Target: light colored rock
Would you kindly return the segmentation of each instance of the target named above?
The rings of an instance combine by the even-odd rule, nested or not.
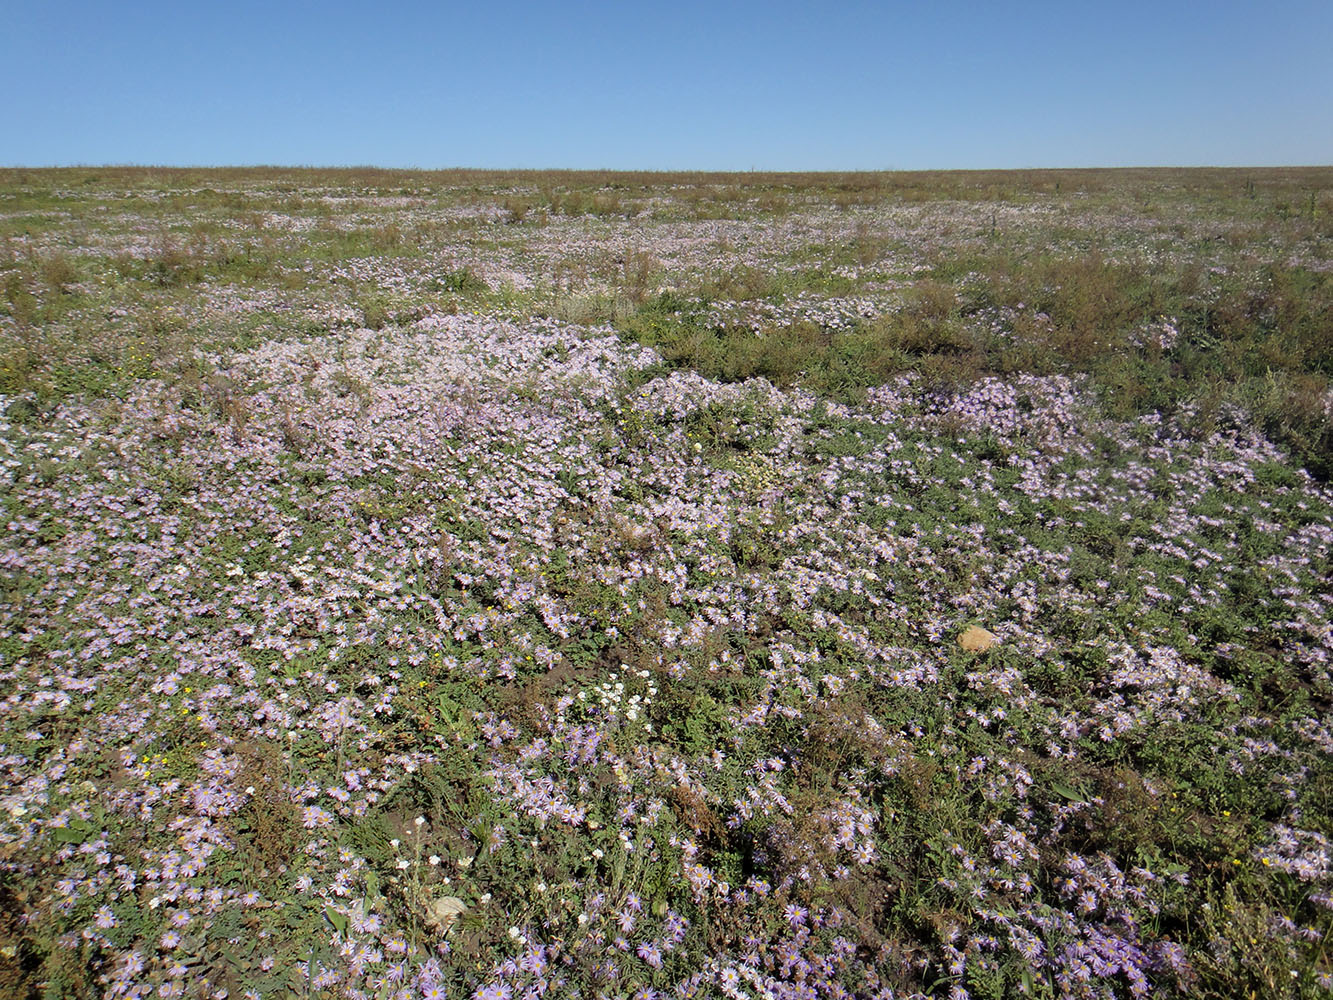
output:
[[[451,929],[461,914],[468,910],[466,905],[459,897],[449,896],[443,896],[431,900],[426,907],[425,923],[430,928],[436,931],[447,934]]]
[[[958,643],[967,652],[984,652],[999,643],[999,638],[986,629],[978,626],[970,626],[958,637]]]

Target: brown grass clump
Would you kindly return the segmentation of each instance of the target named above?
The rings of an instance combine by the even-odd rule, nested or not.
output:
[[[297,808],[286,791],[288,766],[281,748],[272,742],[244,742],[238,748],[242,767],[236,783],[243,789],[253,788],[245,804],[232,818],[233,835],[237,853],[249,880],[258,887],[273,892],[281,888],[290,860],[297,855],[302,830]]]

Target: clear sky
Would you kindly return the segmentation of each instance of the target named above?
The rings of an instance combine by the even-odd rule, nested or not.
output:
[[[267,164],[772,170],[967,168],[1054,166],[1333,164],[1333,0],[1098,2],[963,2],[801,3],[784,0],[657,3],[512,0],[386,3],[174,0],[10,0],[0,22],[0,165],[136,164]]]

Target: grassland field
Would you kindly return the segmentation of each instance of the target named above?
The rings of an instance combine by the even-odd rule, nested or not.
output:
[[[0,171],[0,997],[762,1000],[1200,997],[1314,1000],[1333,992],[1333,168],[806,174],[85,168]]]

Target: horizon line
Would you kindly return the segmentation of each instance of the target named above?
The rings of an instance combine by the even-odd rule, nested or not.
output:
[[[75,163],[35,164],[18,163],[0,164],[0,170],[14,171],[105,170],[198,170],[376,171],[410,173],[565,173],[775,175],[958,173],[1016,173],[1046,171],[1222,170],[1331,169],[1333,163],[1234,164],[1196,164],[1040,165],[989,167],[825,167],[803,169],[758,167],[742,168],[688,167],[488,166],[466,165],[428,166],[404,166],[367,163],[318,164],[314,163],[199,163],[79,162]]]

